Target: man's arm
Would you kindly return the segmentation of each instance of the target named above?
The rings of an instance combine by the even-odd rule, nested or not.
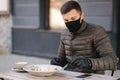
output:
[[[58,51],[58,57],[56,57],[51,60],[51,64],[56,65],[58,65],[64,67],[67,63],[66,54],[65,53],[65,49],[63,44],[61,40],[60,43]]]
[[[116,69],[117,63],[117,57],[112,47],[111,42],[106,32],[103,28],[99,27],[98,30],[97,28],[94,34],[94,41],[93,39],[94,46],[96,49],[97,53],[99,53],[100,57],[101,58],[94,58],[96,59],[92,58],[90,59],[92,63],[92,70],[112,70]]]

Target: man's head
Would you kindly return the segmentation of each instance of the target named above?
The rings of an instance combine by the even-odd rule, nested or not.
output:
[[[78,2],[74,1],[67,1],[66,4],[65,2],[61,8],[61,10],[60,10],[65,23],[66,23],[67,28],[71,31],[69,32],[76,32],[80,27],[82,20],[84,16],[84,14],[83,14],[80,6]],[[73,27],[74,25],[74,29]]]
[[[73,9],[75,9],[80,12],[82,12],[81,8],[78,2],[74,1],[67,1],[67,2],[63,4],[61,8],[61,12],[62,14],[66,14],[68,12]]]

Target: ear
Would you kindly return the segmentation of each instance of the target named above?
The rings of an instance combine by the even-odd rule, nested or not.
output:
[[[82,12],[81,17],[81,19],[84,19],[84,12]]]

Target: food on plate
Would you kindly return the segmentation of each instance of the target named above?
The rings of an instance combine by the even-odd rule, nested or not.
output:
[[[37,76],[49,76],[57,72],[62,69],[62,67],[54,65],[44,64],[37,64],[35,65],[28,65],[23,67],[23,70],[27,71],[29,74]]]
[[[43,71],[41,72],[48,71],[53,71],[58,69],[56,68],[45,67],[41,67],[34,65],[29,68],[33,71]]]

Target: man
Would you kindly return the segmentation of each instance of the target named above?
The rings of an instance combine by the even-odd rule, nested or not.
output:
[[[104,70],[112,70],[116,69],[117,62],[117,58],[113,49],[111,45],[110,40],[107,34],[104,29],[100,26],[88,23],[83,20],[84,16],[84,14],[81,9],[80,5],[75,1],[67,1],[61,8],[61,13],[64,20],[67,28],[69,29],[67,30],[61,34],[60,46],[58,52],[58,57],[54,58],[51,60],[51,64],[56,65],[58,65],[64,67],[66,64],[65,70],[75,71],[80,72],[85,72],[90,73],[88,72],[97,73],[103,73]]]

